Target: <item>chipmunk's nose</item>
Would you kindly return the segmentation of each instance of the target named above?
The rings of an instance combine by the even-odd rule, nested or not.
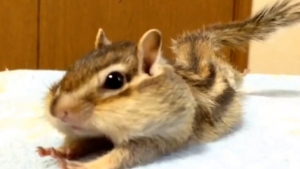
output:
[[[64,122],[67,122],[68,116],[70,115],[69,110],[63,109],[56,107],[54,109],[54,106],[51,110],[51,115],[56,118]]]
[[[57,112],[55,116],[57,118],[64,122],[67,122],[67,120],[69,113],[69,112],[65,110],[63,111]]]
[[[51,115],[56,118],[64,122],[70,121],[69,120],[70,116],[72,113],[72,106],[70,104],[70,98],[68,97],[58,97],[54,98],[50,107]]]
[[[65,110],[61,110],[63,111],[51,111],[52,116],[58,119],[59,119],[64,122],[67,122],[67,119],[69,115],[69,112]]]

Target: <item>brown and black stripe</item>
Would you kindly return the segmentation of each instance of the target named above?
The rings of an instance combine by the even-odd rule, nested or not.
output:
[[[178,74],[188,83],[192,90],[195,98],[197,102],[197,113],[200,120],[205,122],[212,126],[214,126],[222,117],[222,113],[232,104],[235,97],[236,93],[235,89],[230,85],[228,77],[223,71],[219,68],[220,64],[228,64],[228,63],[220,61],[221,58],[218,55],[214,50],[207,38],[205,34],[202,36],[192,36],[195,34],[184,34],[187,36],[182,36],[177,42],[173,49],[173,51],[177,60],[174,64],[175,70],[177,74]]]

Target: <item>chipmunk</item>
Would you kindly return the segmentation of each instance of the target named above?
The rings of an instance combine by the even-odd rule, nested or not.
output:
[[[88,55],[77,61],[67,70],[63,78],[51,87],[45,98],[46,116],[52,126],[65,135],[65,142],[59,149],[38,147],[38,153],[42,156],[51,156],[59,161],[62,169],[122,169],[129,168],[150,163],[161,157],[183,149],[193,144],[200,144],[217,140],[223,136],[232,132],[242,121],[242,107],[243,95],[239,90],[243,81],[243,75],[226,62],[221,59],[219,50],[225,47],[239,49],[251,40],[264,40],[272,33],[281,27],[290,26],[300,21],[300,3],[294,3],[284,0],[263,9],[252,17],[244,21],[238,21],[221,25],[212,25],[202,29],[184,33],[172,41],[172,50],[176,60],[173,64],[167,62],[162,55],[162,33],[156,29],[150,29],[143,34],[137,44],[128,41],[114,42],[110,41],[102,29],[98,31],[95,44],[95,50],[91,51]],[[87,162],[80,162],[72,159],[76,157],[80,157],[102,147],[113,148],[102,156]]]

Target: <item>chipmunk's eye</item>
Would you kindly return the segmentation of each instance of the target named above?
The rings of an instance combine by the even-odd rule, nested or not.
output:
[[[121,88],[124,84],[125,80],[123,75],[121,73],[117,72],[111,72],[106,78],[105,82],[103,86],[104,88],[109,89],[117,89]]]

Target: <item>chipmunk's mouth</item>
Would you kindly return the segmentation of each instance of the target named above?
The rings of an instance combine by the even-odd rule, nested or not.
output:
[[[73,131],[71,132],[75,132],[73,133],[76,134],[83,136],[99,136],[99,132],[95,131],[96,130],[91,130],[91,129],[75,125],[69,125],[69,129]]]
[[[83,128],[73,125],[69,126],[74,130],[83,130]]]

